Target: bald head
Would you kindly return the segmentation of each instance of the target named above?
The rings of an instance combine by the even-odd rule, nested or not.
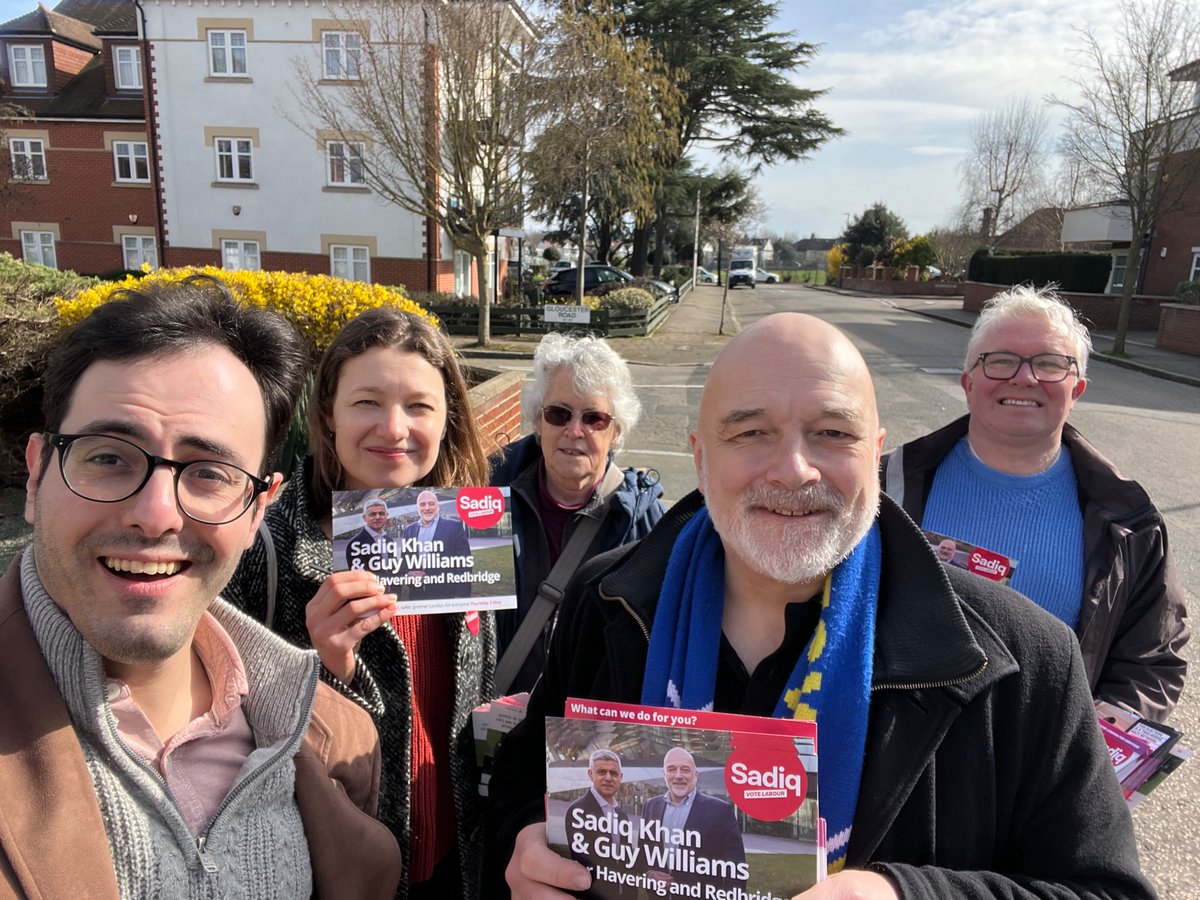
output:
[[[717,357],[703,391],[697,428],[690,437],[700,484],[712,521],[726,549],[727,575],[743,568],[793,586],[819,580],[849,553],[870,526],[878,506],[878,466],[883,440],[871,377],[862,356],[841,331],[818,318],[796,312],[769,316],[740,332]]]
[[[744,384],[747,377],[759,375],[789,379],[798,384],[807,377],[815,376],[842,384],[862,398],[863,412],[872,416],[872,422],[877,428],[878,420],[873,383],[867,366],[858,350],[838,328],[816,317],[800,313],[785,312],[771,315],[759,320],[736,335],[716,358],[705,385],[700,408],[701,423],[726,392]]]

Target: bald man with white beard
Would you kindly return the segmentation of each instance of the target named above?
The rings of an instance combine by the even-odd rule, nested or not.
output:
[[[941,564],[919,528],[879,490],[878,468],[883,441],[870,374],[859,352],[839,330],[811,316],[786,312],[764,318],[736,336],[719,355],[704,386],[697,427],[690,435],[700,488],[676,504],[645,540],[593,559],[569,585],[542,678],[531,696],[527,719],[504,742],[492,782],[489,865],[496,895],[501,871],[515,898],[559,898],[589,885],[586,869],[548,850],[544,818],[544,718],[562,715],[567,697],[815,720],[820,734],[821,814],[829,820],[829,879],[799,895],[806,900],[919,897],[1153,897],[1140,873],[1132,826],[1096,724],[1077,644],[1064,626],[1013,591]],[[746,849],[754,891],[753,837]]]

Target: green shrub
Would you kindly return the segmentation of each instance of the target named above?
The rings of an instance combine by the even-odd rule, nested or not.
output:
[[[635,287],[623,287],[608,291],[598,297],[599,301],[598,309],[606,309],[639,310],[651,308],[655,302],[655,297],[645,288]]]
[[[1200,280],[1194,281],[1187,281],[1179,283],[1176,288],[1174,293],[1175,299],[1182,303],[1194,305],[1200,305]]]
[[[97,279],[16,259],[7,253],[0,253],[0,484],[20,484],[24,471],[24,434],[40,425],[40,379],[48,353],[57,333],[57,317],[53,301],[56,296],[70,296],[97,283]]]

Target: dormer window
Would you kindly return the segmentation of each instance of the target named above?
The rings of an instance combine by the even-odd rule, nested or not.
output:
[[[9,68],[11,83],[14,88],[45,88],[47,84],[47,75],[45,61],[45,48],[41,45],[10,45],[9,50]]]
[[[114,48],[115,85],[118,90],[140,90],[142,86],[142,76],[140,60],[140,51],[139,47],[123,46]]]

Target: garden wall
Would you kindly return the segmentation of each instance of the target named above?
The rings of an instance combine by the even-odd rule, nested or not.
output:
[[[1072,307],[1091,330],[1111,331],[1116,328],[1120,302],[1120,295],[1076,293],[1060,292],[1059,296]],[[1135,295],[1130,312],[1129,329],[1135,331],[1155,331],[1159,329],[1160,307],[1171,302],[1171,298]],[[995,295],[1009,289],[1009,286],[969,282],[963,282],[963,310],[981,312],[984,304]]]
[[[472,365],[467,373],[474,386],[470,388],[468,396],[485,445],[485,450],[490,454],[500,447],[519,438],[521,433],[520,392],[524,376],[522,372],[500,372]]]
[[[1200,306],[1171,303],[1162,303],[1156,343],[1159,348],[1200,356]]]
[[[890,295],[925,296],[957,296],[960,292],[959,282],[935,280],[921,281],[918,277],[919,270],[915,267],[908,267],[903,279],[895,279],[895,270],[891,267],[844,268],[840,284],[842,288],[872,293]]]

